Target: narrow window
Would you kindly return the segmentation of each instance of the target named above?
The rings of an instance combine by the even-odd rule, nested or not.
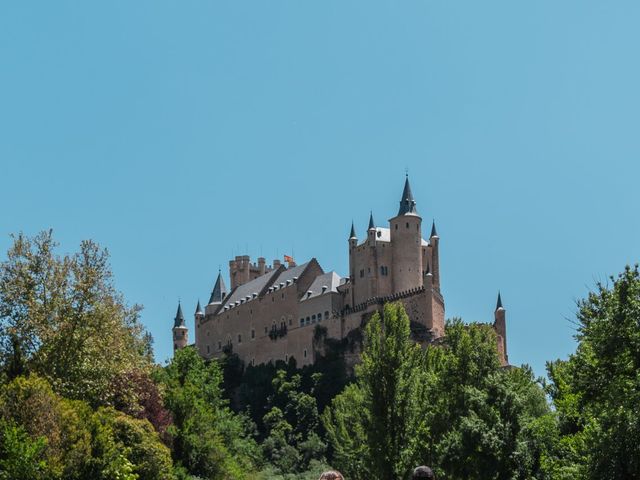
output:
[[[222,348],[222,344],[220,340],[218,343],[218,350],[221,350]]]
[[[255,329],[251,329],[251,338],[254,339],[255,339]]]
[[[304,318],[300,318],[300,326],[302,327],[304,324]]]
[[[304,349],[303,356],[305,358],[307,358],[307,351],[308,350]]]
[[[395,230],[399,229],[398,228],[398,224],[395,224]]]
[[[288,362],[289,357],[288,354],[285,354],[285,362]]]
[[[242,338],[241,334],[238,334],[238,343],[241,343],[242,342]]]
[[[329,311],[325,311],[324,316],[325,320],[329,318]]]
[[[292,326],[292,319],[290,318],[289,317],[288,322],[289,326]]]
[[[211,346],[207,345],[207,352],[209,355],[210,351],[210,347]]]
[[[311,316],[312,320],[312,323],[315,323],[316,321],[316,316],[315,314]]]
[[[406,228],[409,228],[409,222],[406,222]]]

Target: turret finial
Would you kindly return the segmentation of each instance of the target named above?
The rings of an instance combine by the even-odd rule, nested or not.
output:
[[[496,309],[496,310],[503,309],[504,309],[503,306],[501,296],[501,294],[499,290],[498,295]]]
[[[174,328],[180,327],[184,327],[185,325],[185,321],[181,306],[181,302],[179,301],[178,307],[174,321]]]
[[[416,203],[412,195],[411,188],[409,182],[408,174],[407,172],[404,188],[400,202],[400,206],[398,216],[402,215],[411,214],[416,214],[417,216]]]

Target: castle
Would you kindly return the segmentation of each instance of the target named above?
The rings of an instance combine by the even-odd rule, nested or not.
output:
[[[287,267],[276,259],[271,266],[261,257],[253,264],[248,256],[237,256],[229,262],[230,291],[219,273],[207,305],[202,309],[199,300],[195,312],[195,346],[203,357],[209,359],[233,350],[248,366],[295,357],[299,366],[313,363],[318,353],[314,347],[315,325],[323,325],[327,338],[342,339],[361,326],[388,301],[402,301],[410,319],[415,338],[425,343],[436,341],[444,335],[445,305],[440,287],[439,240],[434,221],[428,240],[422,238],[422,219],[419,215],[407,175],[397,215],[390,219],[388,228],[376,226],[372,213],[365,238],[359,241],[353,225],[348,239],[349,259],[349,275],[343,278],[335,272],[325,272],[315,258],[298,266],[291,257],[285,257]],[[493,324],[498,340],[498,350],[503,366],[508,364],[506,337],[506,313],[499,294]],[[188,332],[180,303],[173,326],[174,350],[188,345]]]

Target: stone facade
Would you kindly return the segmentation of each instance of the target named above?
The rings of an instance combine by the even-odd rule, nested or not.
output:
[[[231,289],[228,293],[220,272],[208,303],[203,312],[199,302],[195,314],[195,346],[204,358],[214,358],[232,350],[248,365],[295,358],[299,366],[314,363],[317,350],[314,341],[315,325],[323,325],[329,338],[342,339],[361,326],[388,301],[399,301],[403,303],[411,321],[412,329],[421,332],[415,337],[428,344],[444,335],[445,303],[440,289],[439,238],[433,223],[428,240],[422,238],[422,219],[418,214],[407,177],[398,214],[390,219],[388,228],[377,227],[371,214],[367,236],[359,242],[353,226],[348,240],[349,258],[349,276],[344,278],[333,272],[325,272],[315,258],[298,266],[288,257],[287,267],[276,260],[269,266],[263,258],[252,264],[249,256],[239,256],[229,262]],[[499,299],[494,322],[503,364],[507,364],[505,311]],[[174,349],[187,345],[187,331],[179,309],[174,325]]]

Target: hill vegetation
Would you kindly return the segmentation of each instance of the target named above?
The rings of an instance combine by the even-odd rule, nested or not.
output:
[[[51,231],[31,237],[18,234],[0,266],[0,479],[142,479],[316,479],[329,465],[342,471],[348,480],[388,480],[405,478],[417,464],[428,464],[444,479],[640,479],[640,273],[629,266],[608,285],[600,285],[578,305],[577,351],[567,359],[548,363],[549,382],[536,378],[527,366],[503,368],[499,364],[494,331],[489,326],[449,320],[443,344],[423,349],[410,340],[410,321],[400,304],[389,304],[364,327],[362,359],[352,376],[347,373],[337,341],[314,366],[298,369],[294,360],[246,368],[233,353],[220,360],[205,362],[192,347],[180,350],[165,367],[153,364],[152,341],[139,321],[140,307],[128,305],[113,283],[107,252],[91,241],[83,242],[76,254],[59,256]]]

